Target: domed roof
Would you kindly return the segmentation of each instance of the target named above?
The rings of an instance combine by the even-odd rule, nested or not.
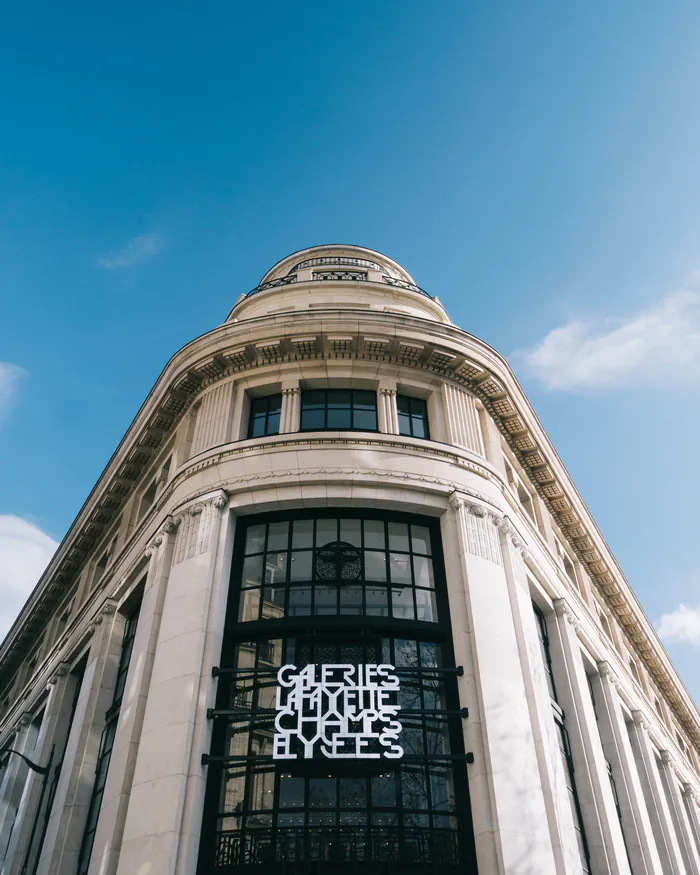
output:
[[[262,278],[259,285],[289,276],[302,269],[324,265],[355,267],[373,270],[380,270],[385,275],[401,281],[416,285],[411,275],[399,264],[384,254],[360,246],[335,244],[310,247],[291,254],[273,266]]]

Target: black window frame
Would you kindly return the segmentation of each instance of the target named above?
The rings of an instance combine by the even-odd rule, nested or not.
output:
[[[367,648],[378,640],[388,640],[392,648],[400,641],[414,640],[439,647],[445,672],[443,701],[451,716],[445,718],[452,757],[449,764],[453,781],[456,831],[445,830],[458,840],[460,861],[451,866],[425,862],[436,875],[473,875],[477,870],[464,748],[463,726],[454,665],[454,653],[439,523],[435,518],[383,512],[372,508],[362,509],[339,507],[256,515],[240,519],[237,524],[223,644],[220,666],[236,666],[236,648],[256,644],[258,660],[270,659],[270,653],[259,650],[280,639],[286,654],[287,641],[295,641],[294,647],[318,645],[331,646],[344,642],[354,646],[361,640]],[[423,526],[430,528],[438,617],[437,623],[383,616],[295,616],[239,622],[239,602],[242,589],[242,572],[246,531],[261,522],[296,520],[302,518],[377,519]],[[222,777],[226,767],[211,760],[204,803],[198,874],[243,871],[232,864],[215,866],[216,855],[220,850],[218,819],[227,816],[219,807]],[[374,773],[378,761],[331,761],[322,758],[291,763],[296,775],[302,770],[307,779],[327,777],[330,768],[334,776]],[[411,853],[423,854],[428,844],[421,845],[420,828],[407,840],[409,827],[397,820],[397,829],[402,830],[401,837],[391,837],[402,855],[413,841]],[[401,862],[372,859],[366,869],[359,859],[343,863],[359,875],[378,872],[383,865],[388,871],[403,873]],[[211,753],[213,757],[224,754],[226,741],[226,719],[215,719],[213,727]],[[216,709],[230,708],[233,682],[223,672],[218,679]],[[332,868],[332,859],[324,861],[298,860],[292,866],[296,875],[319,871],[316,866]],[[273,798],[280,802],[280,775],[290,769],[290,761],[272,761],[276,772]],[[441,840],[436,831],[435,811],[431,809],[429,815],[430,848],[437,848]],[[249,870],[263,873],[279,871],[280,861],[256,859],[260,866]],[[381,759],[382,771],[388,773],[390,760]],[[428,763],[425,773],[430,784],[431,767]],[[390,764],[398,772],[402,759]],[[375,827],[370,818],[370,832],[374,835]],[[280,810],[276,807],[274,824]],[[310,820],[304,830],[311,830]]]
[[[257,438],[278,435],[281,423],[282,393],[278,392],[262,396],[250,396],[249,400],[248,423],[246,434],[247,439]],[[264,429],[262,434],[254,434],[256,420],[264,422]],[[270,421],[278,420],[276,429],[270,427]],[[278,403],[277,407],[272,407],[273,403]]]
[[[403,394],[396,394],[399,428],[399,435],[409,436],[421,439],[430,440],[428,409],[427,400]],[[402,406],[408,408],[402,411]],[[420,421],[420,428],[417,426]]]
[[[95,770],[95,776],[85,822],[75,875],[87,875],[89,869],[110,762],[117,729],[122,701],[137,629],[141,604],[140,600],[131,609],[127,615],[123,633],[122,644],[112,702],[106,713]]]
[[[378,432],[378,414],[377,393],[376,389],[334,388],[304,389],[301,394],[300,432],[329,431],[357,431],[374,433]],[[349,425],[329,424],[329,411],[349,411]],[[374,416],[374,422],[371,427],[356,424],[360,412],[365,413],[367,409],[362,405],[363,400]],[[309,426],[310,413],[322,412],[323,424],[315,423]],[[340,395],[348,392],[349,398],[347,403],[342,403]],[[367,404],[372,398],[373,404]]]

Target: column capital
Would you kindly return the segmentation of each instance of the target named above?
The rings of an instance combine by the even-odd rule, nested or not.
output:
[[[642,712],[638,710],[631,711],[631,715],[635,726],[642,730],[647,731],[649,727],[645,720]]]
[[[573,627],[574,631],[580,632],[582,628],[571,608],[568,602],[564,598],[554,600],[553,604],[556,616],[564,620]],[[605,664],[609,669],[609,666],[606,662]]]
[[[609,680],[611,684],[617,687],[619,682],[609,662],[605,661],[597,661],[597,666],[600,676]]]
[[[380,387],[379,392],[384,395],[395,396],[398,394],[396,388]]]
[[[659,752],[661,760],[664,764],[669,766],[674,770],[674,760],[672,755],[670,751],[666,750],[660,750]]]

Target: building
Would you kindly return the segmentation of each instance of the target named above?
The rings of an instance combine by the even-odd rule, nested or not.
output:
[[[332,245],[297,252],[275,265],[252,292],[239,298],[225,323],[183,347],[167,364],[0,649],[0,745],[5,749],[0,788],[0,875],[154,875],[310,873],[473,875],[700,875],[700,717],[506,362],[488,345],[453,325],[442,306],[389,257],[360,247]]]

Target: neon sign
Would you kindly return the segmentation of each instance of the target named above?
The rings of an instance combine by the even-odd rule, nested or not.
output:
[[[302,668],[287,664],[278,670],[277,681],[275,732],[273,743],[273,759],[298,759],[295,749],[303,753],[303,759],[311,759],[318,753],[329,759],[400,759],[404,752],[398,742],[402,727],[397,718],[400,707],[398,703],[399,680],[392,665],[309,664]]]

